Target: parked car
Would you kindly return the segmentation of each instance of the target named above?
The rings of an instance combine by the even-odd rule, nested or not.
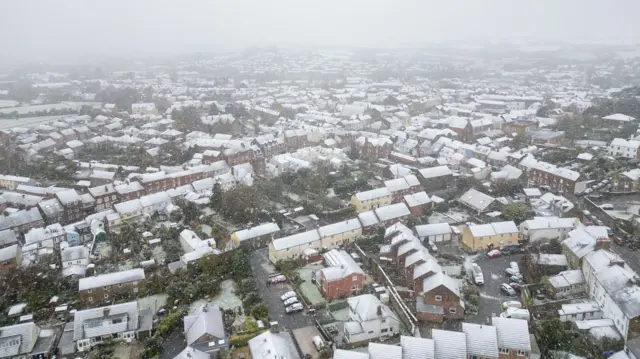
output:
[[[508,284],[504,283],[502,283],[500,287],[500,289],[501,291],[509,296],[515,296],[516,294],[515,290]]]
[[[487,254],[488,257],[493,258],[499,257],[501,254],[500,250],[496,249],[489,251]]]
[[[473,263],[472,267],[475,285],[483,285],[484,283],[484,278],[483,273],[480,267],[480,266],[475,263]]]
[[[511,282],[508,284],[517,292],[515,293],[520,293],[523,287],[523,284],[519,283]]]
[[[281,298],[282,301],[286,301],[288,299],[296,296],[296,293],[293,291],[289,291],[282,295]]]
[[[512,308],[518,308],[518,309],[522,308],[522,303],[518,301],[506,301],[502,303],[503,309]]]
[[[530,320],[530,314],[528,310],[527,309],[511,308],[507,308],[500,316],[504,318],[509,318],[526,320]]]
[[[286,281],[286,277],[283,275],[275,275],[277,276],[273,276],[268,279],[269,283],[272,284],[282,283]]]
[[[286,313],[289,314],[301,311],[304,309],[303,305],[300,303],[295,303],[290,306],[286,307],[285,310]]]
[[[291,305],[299,302],[296,296],[290,298],[285,300],[284,303],[285,306],[289,306]]]
[[[616,245],[623,246],[626,244],[624,240],[620,237],[619,236],[615,236],[614,238],[613,236],[613,241]]]
[[[524,282],[524,278],[520,275],[514,275],[509,278],[510,282],[514,282],[520,284],[522,284]]]
[[[508,269],[507,267],[505,271],[507,276],[508,277],[515,276],[520,275],[520,274],[519,270],[515,270],[514,268],[510,267]]]
[[[438,251],[438,249],[434,242],[429,242],[429,250],[434,253],[437,253]]]
[[[312,339],[312,341],[316,349],[319,351],[326,345],[320,336],[314,336]]]

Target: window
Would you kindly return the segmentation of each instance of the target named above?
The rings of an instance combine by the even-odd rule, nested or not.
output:
[[[508,348],[501,348],[499,349],[501,354],[509,354],[509,352],[510,352]]]
[[[517,355],[520,356],[525,356],[526,354],[527,353],[523,350],[518,350]]]
[[[373,331],[369,331],[368,334],[372,334],[375,332]]]
[[[442,301],[442,296],[438,295],[436,295],[435,298],[436,301]]]
[[[104,294],[104,298],[107,299],[108,299],[109,295],[108,294]]]
[[[449,312],[452,314],[455,314],[456,312],[456,308],[449,308]]]
[[[115,318],[117,319],[113,319],[111,323],[114,324],[118,324],[123,322],[123,319],[121,318]]]
[[[387,328],[383,328],[382,330],[381,328],[381,333],[385,333],[389,331],[388,330]]]
[[[91,302],[93,302],[93,297],[89,296],[91,297],[88,297],[88,301]]]
[[[356,281],[357,280],[357,276],[352,276],[352,281]]]
[[[386,323],[386,318],[382,318],[381,321],[381,323]]]

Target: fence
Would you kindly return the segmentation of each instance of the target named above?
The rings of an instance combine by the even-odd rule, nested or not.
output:
[[[392,305],[400,315],[400,319],[407,327],[414,336],[419,336],[419,332],[416,327],[417,319],[406,305],[396,290],[393,283],[380,265],[375,260],[374,263],[381,275],[383,280],[387,283],[388,287],[387,288],[390,294],[390,301]],[[357,250],[361,253],[362,257],[372,259],[356,244],[354,244]]]

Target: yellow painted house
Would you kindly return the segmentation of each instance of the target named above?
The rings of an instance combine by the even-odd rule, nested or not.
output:
[[[331,224],[318,228],[318,231],[321,238],[321,244],[324,249],[333,249],[351,241],[362,235],[362,226],[358,218],[353,218],[348,220]]]
[[[389,205],[392,203],[392,193],[385,187],[381,187],[383,188],[379,188],[367,191],[357,193],[351,197],[351,202],[359,213],[375,209],[381,207]]]
[[[490,249],[497,249],[511,245],[515,245],[519,243],[519,230],[513,221],[505,221],[479,225],[471,225],[464,228],[462,236],[462,241],[464,248],[469,251],[484,251]]]
[[[317,229],[312,230],[273,240],[269,245],[269,259],[272,263],[276,263],[282,260],[288,260],[300,258],[311,252],[319,252],[322,246],[319,233]]]

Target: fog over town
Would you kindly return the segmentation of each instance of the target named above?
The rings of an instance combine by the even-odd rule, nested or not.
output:
[[[328,0],[43,1],[6,0],[0,12],[0,250],[0,359],[494,359],[585,358],[640,359],[640,45],[640,2],[617,0],[506,1]]]

